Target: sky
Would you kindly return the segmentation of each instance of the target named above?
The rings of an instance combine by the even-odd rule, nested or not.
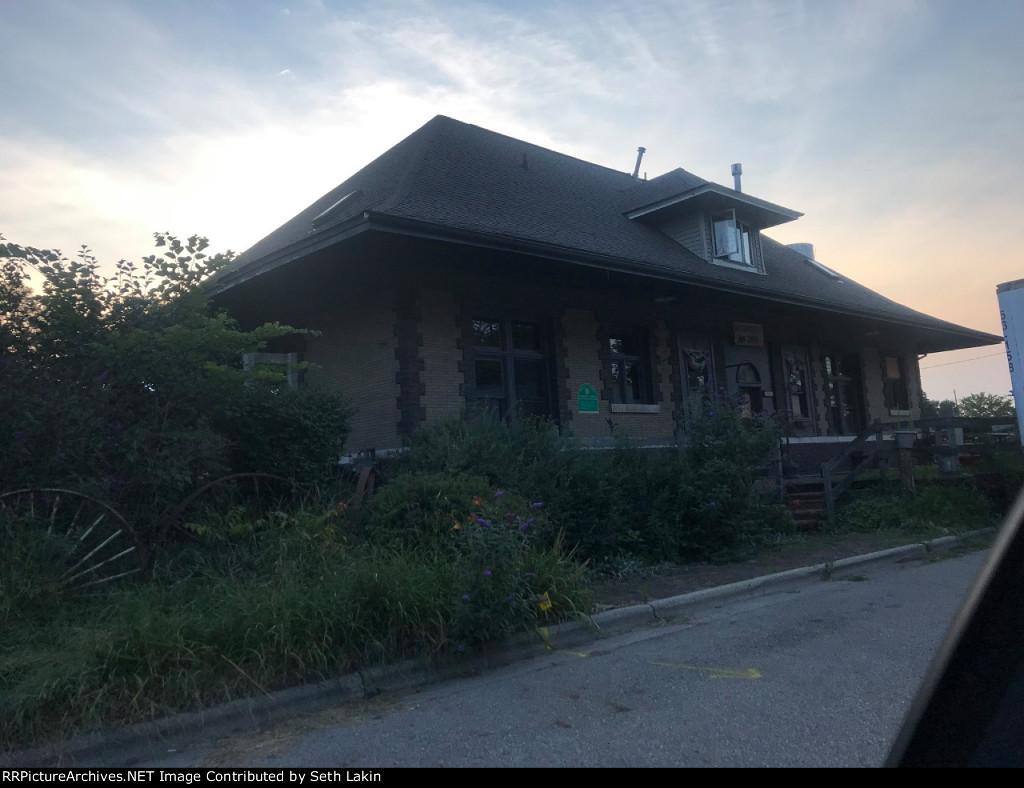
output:
[[[492,2],[296,0],[2,0],[0,15],[0,234],[17,243],[73,253],[84,243],[107,263],[149,255],[154,231],[206,235],[213,249],[242,251],[439,113],[630,173],[640,144],[648,148],[641,168],[650,178],[679,167],[731,187],[730,164],[742,161],[744,192],[805,213],[801,219],[767,231],[776,241],[814,243],[816,259],[898,302],[971,328],[1001,334],[995,285],[1024,277],[1024,2],[1017,0],[638,0],[631,2]],[[923,389],[934,400],[983,391],[1008,395],[1010,384],[1003,347],[998,345],[922,358]]]

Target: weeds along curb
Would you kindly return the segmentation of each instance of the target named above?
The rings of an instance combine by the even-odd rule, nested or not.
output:
[[[972,538],[990,535],[996,529],[984,529],[839,560],[833,563],[800,568],[643,604],[605,611],[583,621],[571,621],[542,630],[542,636],[529,632],[500,645],[491,646],[467,659],[447,660],[439,664],[413,660],[369,669],[337,679],[240,700],[200,712],[187,713],[121,729],[103,731],[23,751],[0,754],[0,767],[81,766],[129,766],[142,762],[169,760],[169,755],[219,738],[257,730],[272,722],[317,711],[336,704],[364,699],[385,691],[396,692],[475,673],[558,650],[574,648],[612,635],[681,618],[699,607],[720,603],[761,590],[779,590],[817,580],[832,580],[842,570],[888,561],[900,563],[926,559]]]

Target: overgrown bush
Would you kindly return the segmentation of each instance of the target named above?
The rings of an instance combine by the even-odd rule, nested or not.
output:
[[[193,236],[184,243],[167,234],[155,235],[162,254],[145,258],[141,267],[121,260],[111,277],[104,276],[97,260],[84,248],[74,261],[56,252],[0,242],[0,491],[33,486],[67,486],[111,503],[141,529],[156,528],[160,518],[199,486],[228,473],[269,471],[313,482],[326,479],[348,433],[348,411],[337,395],[293,390],[284,385],[284,373],[246,374],[241,367],[241,357],[293,332],[291,328],[271,323],[246,332],[207,298],[203,282],[232,258],[232,254],[206,256],[207,240]],[[31,288],[32,277],[43,279],[38,293]]]
[[[639,556],[649,562],[688,560],[727,560],[794,529],[790,515],[770,497],[758,492],[757,480],[778,447],[778,433],[770,419],[746,419],[736,403],[723,394],[706,405],[703,416],[688,424],[689,443],[678,449],[640,449],[623,438],[614,449],[586,449],[560,435],[548,421],[527,420],[511,425],[486,419],[451,421],[423,429],[411,441],[408,453],[394,469],[398,485],[404,473],[476,474],[504,490],[531,495],[545,502],[547,537],[560,533],[581,559],[605,560],[623,554]]]
[[[899,530],[922,535],[939,535],[964,532],[994,526],[998,521],[998,514],[987,497],[976,489],[969,480],[959,483],[918,483],[914,497],[907,498],[894,489],[868,489],[851,492],[838,506],[835,530],[839,532],[869,532],[883,530]]]

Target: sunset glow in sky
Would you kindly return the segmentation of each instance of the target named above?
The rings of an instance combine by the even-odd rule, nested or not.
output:
[[[631,171],[639,144],[648,148],[642,167],[651,178],[679,166],[731,186],[730,163],[743,162],[745,192],[806,214],[767,233],[783,243],[812,242],[819,261],[899,302],[949,321],[999,334],[996,284],[1024,277],[1024,4],[1018,0],[657,0],[629,2],[348,2],[340,0],[167,0],[10,0],[0,5],[0,233],[14,242],[72,253],[86,243],[106,262],[149,254],[153,231],[207,235],[215,248],[241,251],[433,117],[443,114],[612,168]],[[921,362],[926,393],[936,400],[983,390],[1006,395],[1011,388],[1001,345],[926,357]]]

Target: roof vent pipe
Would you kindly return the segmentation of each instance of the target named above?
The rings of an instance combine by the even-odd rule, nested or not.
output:
[[[633,175],[634,178],[637,178],[638,176],[643,156],[646,151],[645,147],[641,146],[637,148],[638,153],[634,170]]]
[[[734,178],[734,187],[735,191],[742,192],[741,185],[742,167],[741,163],[734,163],[731,167],[731,171]]]

